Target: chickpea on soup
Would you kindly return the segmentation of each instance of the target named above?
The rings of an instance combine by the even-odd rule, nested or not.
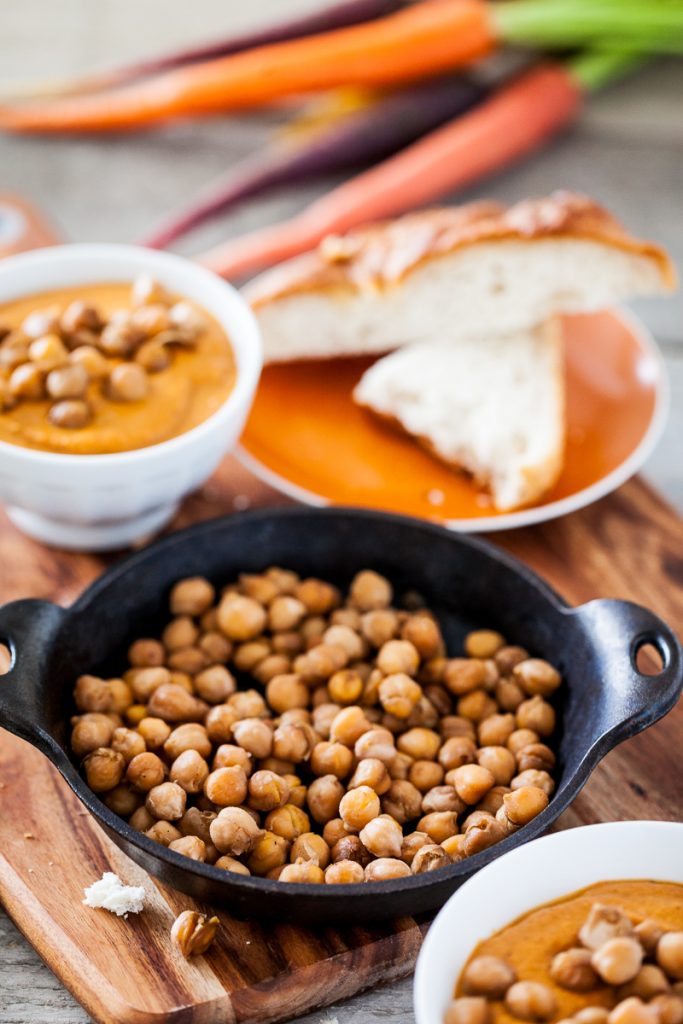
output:
[[[216,412],[230,394],[235,383],[235,363],[229,340],[218,322],[204,310],[180,296],[169,294],[160,284],[143,275],[132,284],[108,283],[71,287],[16,299],[0,306],[0,442],[65,454],[99,454],[127,451],[157,444],[191,430]]]
[[[641,880],[601,882],[549,904],[536,908],[477,945],[455,985],[455,996],[446,1013],[444,1024],[517,1024],[519,1020],[571,1024],[683,1024],[683,885],[671,882]]]

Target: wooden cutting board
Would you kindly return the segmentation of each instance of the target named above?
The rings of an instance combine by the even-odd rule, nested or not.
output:
[[[160,1020],[174,1024],[282,1021],[411,972],[427,922],[404,918],[387,927],[307,930],[293,925],[237,921],[222,911],[220,936],[206,957],[187,964],[171,947],[168,930],[178,911],[195,906],[191,899],[156,883],[111,844],[44,758],[26,744],[0,730],[0,898],[10,915],[47,963],[98,1023],[145,1024]],[[595,506],[556,522],[514,533],[497,535],[495,540],[537,569],[573,603],[599,596],[624,597],[647,604],[680,631],[683,627],[683,523],[646,485],[637,479]],[[609,755],[573,806],[562,816],[560,827],[609,820],[644,818],[683,819],[679,753],[683,738],[683,706],[679,705],[664,721]],[[35,595],[68,604],[113,559],[51,551],[22,536],[0,513],[0,601]],[[257,482],[233,460],[228,460],[201,493],[187,501],[175,527],[245,506],[279,503],[283,499]],[[144,885],[149,895],[146,912],[126,920],[81,906],[83,888],[109,869],[117,872],[128,883]]]

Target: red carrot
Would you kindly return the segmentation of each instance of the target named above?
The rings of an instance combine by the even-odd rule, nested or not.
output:
[[[361,167],[383,159],[482,101],[488,92],[485,86],[465,77],[448,76],[417,84],[383,98],[347,116],[310,140],[272,147],[232,169],[228,177],[201,200],[190,205],[181,213],[171,217],[140,244],[161,249],[211,217],[271,188],[323,175]]]
[[[428,135],[395,156],[328,193],[292,219],[233,240],[200,256],[201,262],[225,277],[239,278],[314,247],[329,233],[344,232],[360,224],[397,214],[435,200],[506,166],[510,162],[526,155],[565,126],[579,113],[582,96],[581,84],[569,70],[560,64],[544,64],[520,76],[472,111]]]
[[[262,47],[215,60],[185,66],[130,86],[105,92],[0,106],[0,129],[18,132],[108,131],[138,127],[169,118],[251,108],[271,103],[284,97],[350,85],[378,86],[396,84],[443,72],[472,61],[492,51],[497,41],[491,6],[482,0],[423,0],[382,19],[304,38]]]
[[[148,59],[110,70],[32,89],[30,95],[64,95],[108,89],[183,66],[230,55],[263,46],[339,29],[389,15],[404,6],[407,0],[344,0],[342,2],[312,13],[244,34]]]

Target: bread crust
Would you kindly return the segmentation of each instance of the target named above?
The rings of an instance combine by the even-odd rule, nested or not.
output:
[[[260,276],[244,290],[254,309],[296,294],[311,292],[350,292],[387,290],[401,282],[409,273],[428,260],[448,255],[481,242],[501,242],[511,240],[532,243],[538,239],[558,238],[592,240],[649,260],[657,266],[663,289],[672,290],[676,287],[676,271],[666,251],[654,243],[635,238],[606,210],[587,196],[558,190],[547,197],[522,201],[508,208],[494,202],[478,202],[455,208],[447,207],[411,213],[394,220],[377,223],[342,236],[330,235],[313,251],[288,261]]]

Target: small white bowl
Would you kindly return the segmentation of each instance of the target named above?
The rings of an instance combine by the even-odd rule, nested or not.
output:
[[[130,282],[140,273],[148,273],[169,289],[198,303],[217,319],[228,335],[236,359],[236,385],[222,406],[209,418],[191,430],[162,443],[121,453],[90,455],[73,455],[45,452],[0,442],[0,500],[7,504],[8,516],[21,530],[40,541],[63,548],[93,551],[114,549],[134,543],[163,527],[174,514],[182,497],[201,485],[239,438],[251,405],[262,367],[262,347],[258,327],[249,307],[233,287],[206,269],[179,256],[132,246],[113,244],[76,244],[47,248],[7,258],[0,263],[0,303],[52,289],[97,283]]]
[[[442,1024],[458,976],[477,943],[536,907],[601,881],[644,879],[683,883],[683,823],[636,821],[593,825],[563,831],[533,841],[512,851],[481,870],[451,896],[432,924],[418,958],[414,983],[414,1005],[417,1024]]]

